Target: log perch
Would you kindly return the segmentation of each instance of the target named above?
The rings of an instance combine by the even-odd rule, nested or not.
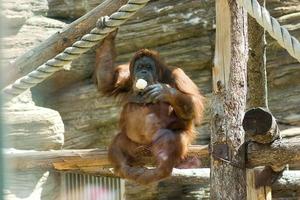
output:
[[[23,150],[9,151],[5,151],[5,155],[11,169],[16,170],[41,169],[41,168],[48,169],[63,171],[67,171],[89,173],[100,173],[111,167],[110,163],[107,156],[107,149],[82,149],[80,150],[64,150],[42,151],[29,151]],[[195,157],[200,159],[201,163],[208,163],[209,152],[208,149],[208,145],[194,145],[189,148],[189,152],[188,157]],[[139,165],[146,164],[150,166],[154,165],[155,161],[152,156],[144,152],[138,152],[136,156],[137,163],[134,164]],[[207,167],[205,164],[201,167]]]
[[[273,171],[279,171],[283,169],[281,168],[287,164],[300,163],[300,136],[290,138],[283,138],[280,140],[276,140],[271,144],[249,143],[247,147],[247,167],[250,168],[258,166],[272,166]]]
[[[263,108],[259,107],[255,108],[253,108],[246,112],[243,121],[243,127],[246,133],[246,137],[250,138],[249,139],[258,143],[265,144],[271,143],[275,140],[279,138],[279,133],[280,133],[276,120],[272,114],[267,110]]]
[[[92,173],[99,170],[111,167],[110,163],[107,156],[107,149],[81,149],[79,150],[64,150],[42,151],[30,151],[24,150],[4,151],[5,157],[10,169],[15,170],[44,169],[63,171],[72,171],[88,173]],[[281,167],[287,164],[291,164],[300,163],[300,136],[290,137],[277,140],[270,145],[268,144],[250,143],[247,148],[247,167],[250,168],[267,165],[276,168],[277,166]],[[209,158],[209,149],[208,145],[191,145],[189,148],[188,157],[196,157],[203,163],[200,167],[208,167],[209,165],[205,164]],[[146,163],[150,165],[154,163],[154,159],[148,156],[137,154],[137,159],[142,163]]]

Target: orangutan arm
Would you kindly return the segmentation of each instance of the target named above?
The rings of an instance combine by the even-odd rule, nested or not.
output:
[[[180,68],[177,68],[172,71],[173,84],[165,84],[159,83],[152,85],[148,86],[145,90],[145,98],[147,102],[151,102],[155,103],[158,101],[163,101],[171,104],[174,109],[177,116],[185,120],[194,120],[195,123],[198,124],[201,122],[203,109],[203,103],[204,99],[200,93],[197,86],[194,83]]]
[[[115,39],[117,32],[113,32],[106,37],[103,41],[101,45],[96,49],[96,65],[94,73],[94,81],[97,86],[98,90],[102,92],[105,95],[115,95],[122,92],[126,90],[126,86],[128,83],[130,77],[129,68],[129,64],[125,64],[116,66],[114,65],[116,56]]]
[[[176,88],[170,97],[170,103],[174,108],[175,111],[177,115],[187,118],[193,118],[196,124],[197,124],[201,123],[204,106],[204,98],[200,93],[198,88],[192,80],[186,75],[182,69],[178,68],[177,68],[173,70],[172,75],[175,81],[175,86]]]

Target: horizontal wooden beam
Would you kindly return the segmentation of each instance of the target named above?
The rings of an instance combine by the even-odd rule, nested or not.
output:
[[[279,197],[283,198],[290,197],[300,197],[300,170],[288,170],[283,172],[282,176],[273,184],[272,188],[272,192],[277,194],[273,197]],[[209,185],[210,181],[210,168],[199,168],[197,169],[173,169],[172,176],[164,180],[168,183],[172,183],[192,185],[206,184]],[[114,177],[111,170],[103,171],[94,174],[97,175],[102,175],[110,176]]]
[[[292,170],[290,171],[284,171],[282,175],[272,186],[272,197],[275,199],[299,199],[300,197],[300,170]],[[166,179],[167,184],[171,183],[191,185],[201,185],[203,188],[203,184],[208,186],[210,182],[210,169],[208,168],[203,168],[201,169],[174,169],[170,178]]]
[[[257,166],[272,166],[272,168],[276,170],[276,168],[280,170],[283,166],[287,164],[291,164],[300,163],[300,135],[295,137],[291,137],[283,138],[280,140],[276,140],[271,144],[267,144],[249,143],[247,150],[247,159],[248,157],[247,167],[251,168]]]
[[[24,170],[35,168],[44,168],[63,171],[73,171],[87,173],[111,173],[107,170],[111,165],[107,156],[107,150],[103,149],[81,149],[79,150],[64,150],[42,151],[11,150],[6,150],[5,155],[11,169]],[[258,166],[264,166],[268,165],[274,167],[281,167],[287,164],[291,164],[300,163],[300,136],[296,136],[294,137],[289,137],[277,140],[270,145],[266,144],[250,143],[248,146],[248,154],[247,167],[251,168]],[[201,167],[209,167],[209,150],[208,145],[191,145],[189,148],[188,157],[195,157],[201,160]],[[136,164],[146,163],[150,165],[154,163],[154,159],[150,155],[146,155],[142,152],[137,154],[137,159],[140,162]]]
[[[63,150],[41,151],[12,150],[5,151],[6,160],[8,161],[8,164],[11,169],[22,170],[30,169],[35,168],[44,168],[63,171],[72,171],[88,173],[97,173],[99,172],[108,173],[107,168],[111,167],[110,163],[107,156],[107,150],[101,149],[82,149],[80,150]],[[209,154],[207,145],[194,145],[189,148],[189,156],[199,158],[200,160],[207,159]],[[137,159],[140,162],[136,164],[144,163],[153,164],[154,162],[150,155],[146,155],[142,152],[137,154]]]
[[[272,186],[272,194],[273,198],[290,199],[295,199],[300,198],[300,170],[293,170],[289,171],[284,171],[282,175]],[[171,177],[164,180],[164,184],[190,185],[201,185],[201,187],[205,186],[209,187],[210,181],[210,168],[199,168],[197,169],[173,169]],[[114,177],[114,176],[111,170],[102,171],[98,170],[98,172],[92,174],[97,175],[106,176],[110,176]]]
[[[276,181],[272,186],[272,197],[278,199],[300,199],[300,170],[291,170],[289,171],[284,171],[281,178]]]
[[[172,173],[172,179],[178,181],[182,182],[180,183],[197,184],[209,183],[210,179],[210,169],[208,168],[203,168],[199,169],[174,169]],[[274,187],[278,188],[277,189],[281,188],[286,187],[287,184],[292,187],[294,188],[298,188],[298,189],[300,193],[300,170],[288,170],[284,171],[281,177],[274,183]],[[185,178],[190,180],[179,180],[177,179],[181,179]],[[198,177],[197,179],[195,178],[194,180],[194,177]],[[189,181],[192,180],[194,181]]]
[[[34,168],[38,168],[43,169],[43,168],[50,169],[65,170],[70,171],[74,171],[87,168],[96,167],[105,167],[110,165],[107,156],[107,151],[102,149],[83,149],[79,150],[60,150],[44,151],[40,151],[12,150],[8,150],[4,152],[7,161],[10,168],[18,170],[25,170]]]

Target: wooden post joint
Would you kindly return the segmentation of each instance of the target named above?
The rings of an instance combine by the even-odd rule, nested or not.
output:
[[[212,154],[216,159],[223,160],[228,160],[229,158],[229,153],[228,148],[229,148],[227,144],[216,144],[214,145],[213,146]]]
[[[250,109],[246,112],[243,121],[243,127],[245,131],[248,140],[264,145],[271,145],[275,140],[280,139],[280,132],[275,118],[268,109],[260,107]],[[281,176],[283,171],[285,167],[285,163],[284,165],[276,166],[274,165],[266,166],[262,169],[256,170],[254,175],[255,177],[255,188],[266,186],[270,186]]]
[[[246,167],[244,163],[240,164],[239,162],[233,160],[233,152],[228,145],[229,144],[225,144],[219,143],[221,144],[214,144],[212,150],[212,156],[216,159],[222,161],[231,165],[238,168],[243,169]],[[245,154],[245,150],[244,152],[240,152],[244,154]]]

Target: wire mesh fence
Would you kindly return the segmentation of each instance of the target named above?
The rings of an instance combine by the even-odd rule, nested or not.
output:
[[[124,188],[124,182],[120,178],[106,177],[95,176],[86,174],[70,173],[61,173],[61,179],[62,183],[61,192],[62,199],[67,200],[123,200]]]

